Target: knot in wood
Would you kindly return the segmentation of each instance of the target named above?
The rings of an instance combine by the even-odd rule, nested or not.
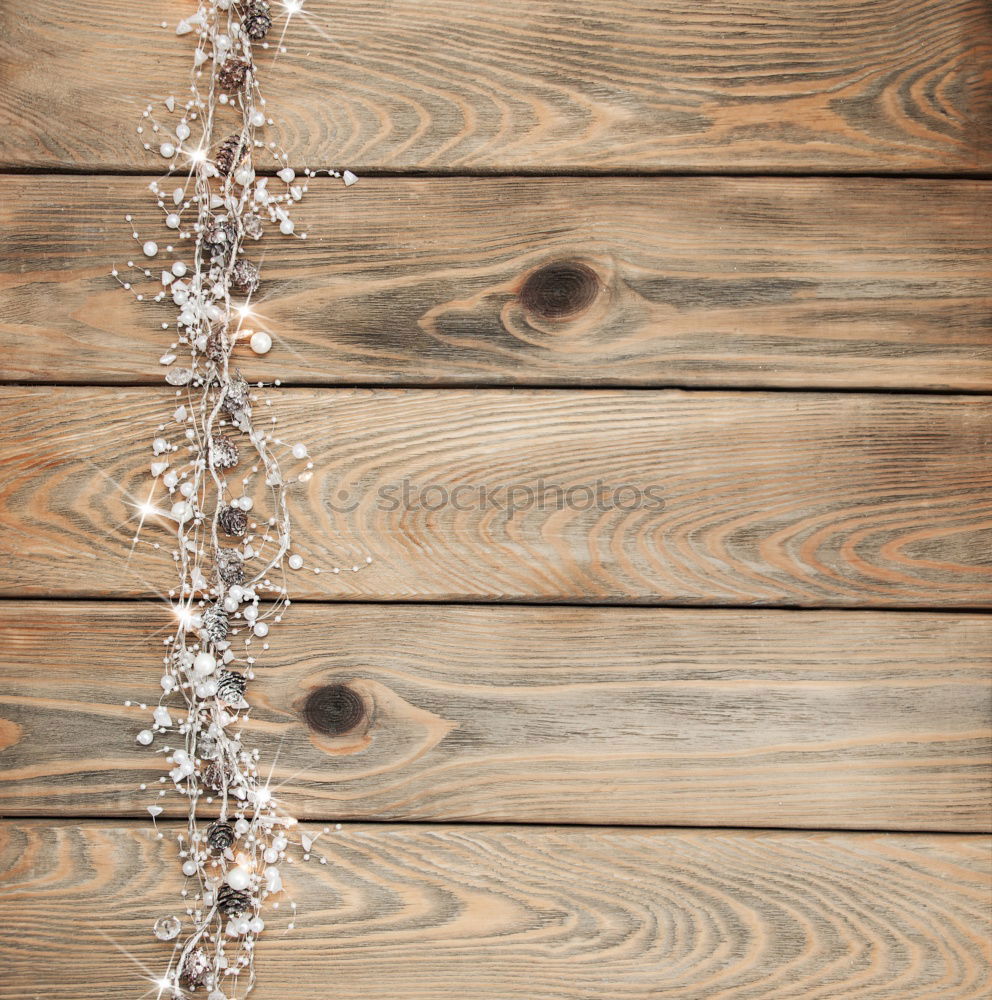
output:
[[[520,301],[528,311],[547,320],[563,319],[587,309],[596,299],[600,285],[599,277],[593,269],[586,264],[575,261],[563,261],[545,265],[531,274],[526,280],[519,294]]]
[[[356,728],[363,720],[366,714],[364,702],[360,695],[345,685],[341,684],[331,684],[314,690],[306,698],[302,711],[304,721],[309,728],[324,735],[336,736],[345,734]]]

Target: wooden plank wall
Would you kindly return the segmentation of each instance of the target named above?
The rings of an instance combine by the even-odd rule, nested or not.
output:
[[[988,441],[992,432],[992,21],[987,0],[742,0],[717,7],[687,0],[511,0],[498,6],[454,0],[309,0],[268,78],[273,116],[299,165],[346,166],[363,175],[354,189],[320,178],[304,203],[309,240],[267,240],[260,309],[277,338],[270,356],[239,358],[248,377],[283,382],[270,396],[285,439],[311,442],[317,473],[292,499],[307,566],[290,580],[295,603],[254,682],[252,737],[271,761],[288,807],[320,832],[326,860],[289,876],[299,927],[263,938],[258,1000],[347,996],[368,1000],[982,999],[992,963],[992,496]],[[133,501],[148,491],[146,440],[171,406],[159,363],[167,314],[123,296],[106,274],[133,251],[123,214],[151,226],[144,188],[160,166],[128,127],[148,97],[165,96],[185,74],[186,56],[170,27],[193,0],[26,0],[0,7],[0,463],[0,911],[12,933],[0,939],[0,998],[131,999],[162,954],[148,930],[180,889],[174,860],[143,814],[157,760],[130,741],[158,681],[154,634],[165,626],[169,553],[133,543]],[[638,504],[539,503],[544,489],[626,491]],[[389,505],[404,485],[435,490],[428,503]],[[434,507],[441,489],[466,502]]]

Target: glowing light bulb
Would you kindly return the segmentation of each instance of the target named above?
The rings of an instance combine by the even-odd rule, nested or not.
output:
[[[156,507],[149,500],[140,505],[139,509],[144,519],[156,513]]]
[[[173,609],[174,614],[184,629],[191,629],[193,624],[193,616],[189,608],[185,606],[175,606]]]
[[[197,148],[186,153],[191,162],[198,165],[206,160],[206,153],[202,148]]]

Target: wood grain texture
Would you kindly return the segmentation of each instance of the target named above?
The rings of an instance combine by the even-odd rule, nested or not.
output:
[[[307,568],[293,575],[291,592],[298,598],[484,600],[816,606],[985,607],[992,605],[992,475],[987,452],[992,404],[988,397],[647,391],[290,390],[273,391],[279,440],[309,442],[314,478],[290,491],[295,539]],[[177,394],[145,389],[7,387],[0,392],[0,419],[8,432],[0,447],[6,478],[1,490],[0,593],[6,596],[158,596],[174,573],[165,523],[151,518],[134,546],[137,506],[149,497],[150,440],[171,416]],[[267,389],[256,394],[255,408],[266,412]]]
[[[295,606],[275,631],[251,685],[252,721],[246,728],[291,815],[315,819],[417,820],[992,831],[992,617],[975,615],[585,608],[507,608],[452,606]],[[149,793],[169,765],[133,740],[149,713],[122,703],[157,699],[156,639],[170,624],[170,611],[136,604],[6,604],[0,638],[0,815],[144,815]],[[182,804],[174,795],[161,802],[173,816]]]
[[[523,828],[396,828],[356,826],[320,839],[329,863],[286,866],[287,893],[300,905],[296,929],[286,934],[286,906],[265,913],[269,930],[259,946],[258,1000],[323,1000],[330,994],[362,1000],[618,1000],[799,1000],[985,1000],[990,966],[990,839],[980,836],[692,832]],[[129,1000],[146,990],[145,975],[161,975],[169,963],[170,947],[152,938],[154,919],[173,910],[180,880],[170,841],[158,841],[146,825],[0,823],[0,896],[4,914],[20,932],[0,939],[0,999],[64,997],[69,982],[74,1000]]]
[[[596,0],[578,6],[557,0],[509,0],[496,6],[446,0],[308,0],[306,17],[295,19],[287,37],[290,50],[270,73],[271,52],[259,54],[261,72],[284,147],[309,164],[397,170],[673,170],[905,172],[970,173],[992,169],[990,65],[992,26],[987,0],[738,0],[717,9],[689,0]],[[144,153],[132,128],[147,100],[161,101],[187,78],[191,43],[173,35],[178,18],[196,8],[189,0],[133,0],[124,18],[111,0],[29,0],[0,10],[1,82],[5,95],[0,142],[0,166],[160,169],[158,154]]]
[[[327,180],[314,182],[305,209],[307,243],[267,236],[254,252],[264,260],[257,323],[275,332],[276,348],[262,360],[242,345],[235,359],[249,377],[308,383],[461,383],[949,389],[992,390],[992,183],[847,179],[671,178],[412,179],[368,178],[348,191]],[[0,177],[0,329],[5,339],[0,378],[45,382],[162,382],[159,359],[171,341],[160,322],[174,322],[174,309],[133,301],[107,275],[136,251],[122,214],[132,210],[139,233],[159,237],[161,221],[142,180],[104,177]],[[147,299],[160,290],[159,267],[142,289]]]

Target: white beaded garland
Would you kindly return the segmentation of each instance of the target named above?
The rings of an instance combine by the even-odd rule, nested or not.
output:
[[[304,444],[291,445],[292,457],[307,466],[285,477],[278,466],[286,445],[260,421],[270,403],[261,380],[249,388],[238,373],[246,347],[260,357],[270,352],[275,338],[254,310],[255,281],[244,281],[247,248],[269,231],[304,239],[290,213],[317,173],[307,169],[299,179],[285,152],[253,130],[272,124],[256,80],[260,62],[252,57],[253,41],[242,26],[246,8],[229,0],[209,0],[174,25],[177,36],[189,35],[194,71],[185,97],[164,96],[143,109],[144,150],[165,158],[168,181],[154,180],[148,184],[168,236],[161,245],[140,235],[130,214],[131,234],[148,259],[165,252],[158,264],[128,261],[135,274],[113,275],[138,301],[145,298],[140,276],[153,281],[152,299],[177,309],[160,328],[173,331],[157,356],[175,396],[167,408],[174,423],[159,424],[147,466],[153,478],[151,492],[134,503],[141,510],[132,543],[164,548],[176,565],[178,578],[166,595],[174,615],[172,634],[163,639],[160,686],[176,707],[140,705],[154,721],[135,735],[137,744],[156,749],[166,765],[146,808],[153,819],[163,814],[162,797],[181,794],[189,808],[188,825],[177,837],[181,871],[195,882],[182,891],[193,928],[176,946],[180,964],[195,946],[205,955],[207,1000],[228,1000],[222,983],[254,983],[254,938],[266,928],[260,910],[269,895],[283,890],[278,862],[287,858],[288,836],[279,828],[294,823],[276,808],[256,750],[246,744],[250,706],[244,685],[255,677],[258,650],[268,650],[267,636],[290,603],[279,571],[304,567],[303,555],[288,552],[291,534],[286,489],[315,475]],[[257,173],[256,150],[272,154],[282,186]],[[171,964],[157,984],[171,995],[185,991],[177,965]],[[179,918],[163,917],[152,928],[161,941],[183,934]],[[237,460],[222,470],[212,462],[219,436]],[[230,86],[238,67],[227,60],[240,60],[250,69],[246,85]],[[303,6],[302,0],[285,0],[286,24]],[[168,547],[143,533],[165,529],[172,535]],[[351,185],[355,175],[326,171]],[[306,861],[314,839],[302,836]],[[255,521],[245,516],[255,508],[254,492],[260,508]]]

